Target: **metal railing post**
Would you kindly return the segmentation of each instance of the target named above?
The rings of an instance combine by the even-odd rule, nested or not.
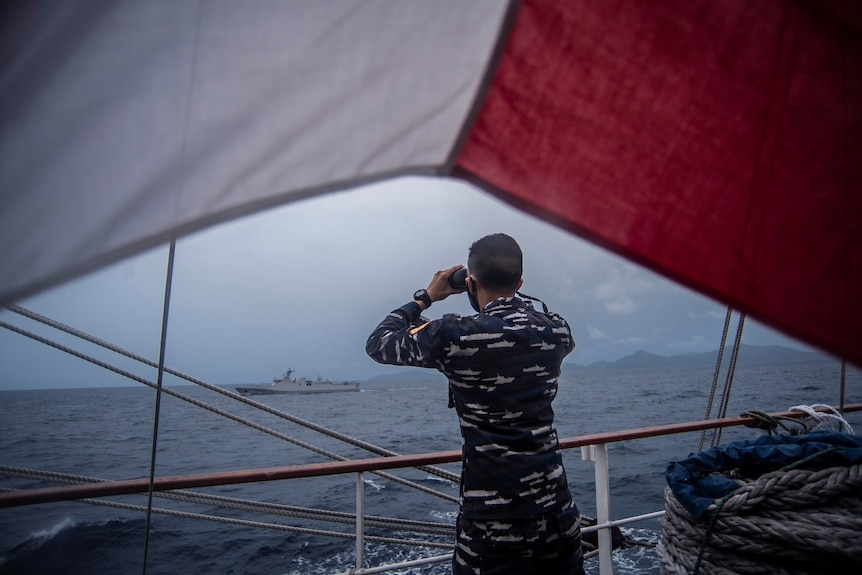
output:
[[[582,459],[593,461],[595,466],[596,514],[597,525],[602,525],[610,522],[610,499],[608,453],[607,445],[603,443],[582,447]],[[598,530],[599,566],[599,575],[614,575],[612,555],[612,538],[609,529],[602,528]]]
[[[356,488],[356,545],[355,549],[356,561],[356,569],[361,570],[364,566],[364,473],[359,471],[356,475],[357,479]]]

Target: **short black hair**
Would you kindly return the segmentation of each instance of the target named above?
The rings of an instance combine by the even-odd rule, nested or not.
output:
[[[523,259],[522,252],[517,242],[511,237],[502,233],[496,233],[484,237],[474,242],[469,249],[468,266],[471,275],[475,276],[479,282],[489,289],[496,290],[517,291],[522,276],[523,266]]]

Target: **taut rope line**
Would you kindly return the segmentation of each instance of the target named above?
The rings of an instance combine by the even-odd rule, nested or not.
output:
[[[164,388],[162,392],[192,404],[196,406],[289,442],[335,460],[345,461],[349,459],[273,430],[185,395],[169,388]],[[13,325],[0,321],[0,326],[87,361],[108,370],[153,388],[157,385],[143,378],[63,345]],[[457,502],[457,498],[415,483],[382,471],[377,471],[377,475],[449,501]],[[239,395],[195,379],[186,377],[186,379],[227,395],[242,400],[246,400]],[[452,474],[438,468],[427,466],[423,466],[419,468],[430,473],[432,469],[436,471],[435,475],[441,476],[441,473]],[[281,414],[287,419],[293,421],[294,417],[268,408],[264,410],[275,415]],[[166,368],[166,372],[176,375],[173,371]],[[246,403],[258,404],[247,399]],[[320,427],[315,424],[311,424],[315,428]],[[153,363],[146,359],[147,364]]]
[[[727,416],[727,408],[730,401],[730,391],[733,386],[733,377],[736,372],[736,361],[739,355],[739,347],[742,340],[742,329],[745,324],[745,313],[739,313],[739,321],[736,326],[736,337],[733,343],[733,350],[730,356],[730,362],[727,367],[727,374],[724,381],[724,388],[716,417],[720,419]],[[706,408],[706,414],[703,419],[708,420],[712,411],[712,403],[715,398],[715,393],[718,382],[718,375],[721,370],[721,365],[731,315],[734,311],[728,306],[724,321],[724,329],[721,336],[721,345],[718,350],[718,357],[712,379],[712,386],[710,390]],[[710,446],[714,447],[721,442],[721,428],[712,429],[712,441]],[[697,451],[703,451],[703,444],[706,437],[706,429],[700,433],[700,440],[697,447]]]
[[[728,366],[726,376],[722,397],[717,414],[717,418],[724,418],[728,408],[732,385],[738,357],[745,320],[745,314],[741,312],[738,321],[734,344]],[[721,440],[722,428],[713,429],[711,448],[720,444]]]
[[[732,316],[733,310],[729,305],[726,312],[723,330],[712,381],[705,414],[704,420],[709,420],[710,418],[721,367],[730,323]],[[701,431],[697,452],[703,451],[707,429]]]
[[[235,498],[187,490],[172,490],[168,491],[155,492],[153,496],[161,498],[246,511],[327,522],[355,525],[356,514]],[[421,521],[366,515],[364,521],[366,526],[445,536],[454,535],[454,526],[445,523]],[[0,466],[0,473],[9,476],[77,485],[91,483],[109,482],[105,479],[65,473],[9,466]],[[86,498],[77,501],[101,504],[111,506],[112,502],[99,499]]]
[[[228,397],[257,409],[375,454],[383,456],[398,456],[398,453],[330,429],[307,420],[273,408],[267,405],[247,398],[239,394],[188,375],[166,366],[164,372]],[[158,367],[155,362],[91,335],[16,305],[10,305],[7,309],[25,317],[44,324],[149,366]],[[418,468],[431,474],[456,483],[460,482],[460,475],[432,466],[423,466]],[[0,321],[2,326],[35,339],[40,338]],[[69,352],[89,361],[96,362],[77,353]],[[50,342],[42,340],[42,342],[54,346]],[[103,365],[106,368],[119,373],[115,370]]]
[[[355,533],[324,530],[300,527],[274,523],[268,523],[168,509],[162,508],[153,508],[151,512],[185,518],[203,520],[249,527],[262,528],[318,536],[323,536],[347,539],[355,539]],[[434,548],[451,549],[451,542],[438,542],[424,541],[367,535],[363,535],[365,540],[378,543],[389,543]],[[95,499],[82,499],[78,501],[91,504],[138,511],[146,511],[146,507],[138,505]]]

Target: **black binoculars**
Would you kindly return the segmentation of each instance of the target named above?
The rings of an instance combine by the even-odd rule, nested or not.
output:
[[[467,290],[466,279],[468,272],[466,268],[461,268],[451,274],[448,278],[448,282],[450,286],[454,289],[459,290]]]

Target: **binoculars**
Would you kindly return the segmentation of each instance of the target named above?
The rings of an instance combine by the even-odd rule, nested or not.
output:
[[[467,290],[466,279],[468,272],[466,268],[461,268],[451,274],[448,278],[448,282],[450,286],[454,289],[459,290]]]

